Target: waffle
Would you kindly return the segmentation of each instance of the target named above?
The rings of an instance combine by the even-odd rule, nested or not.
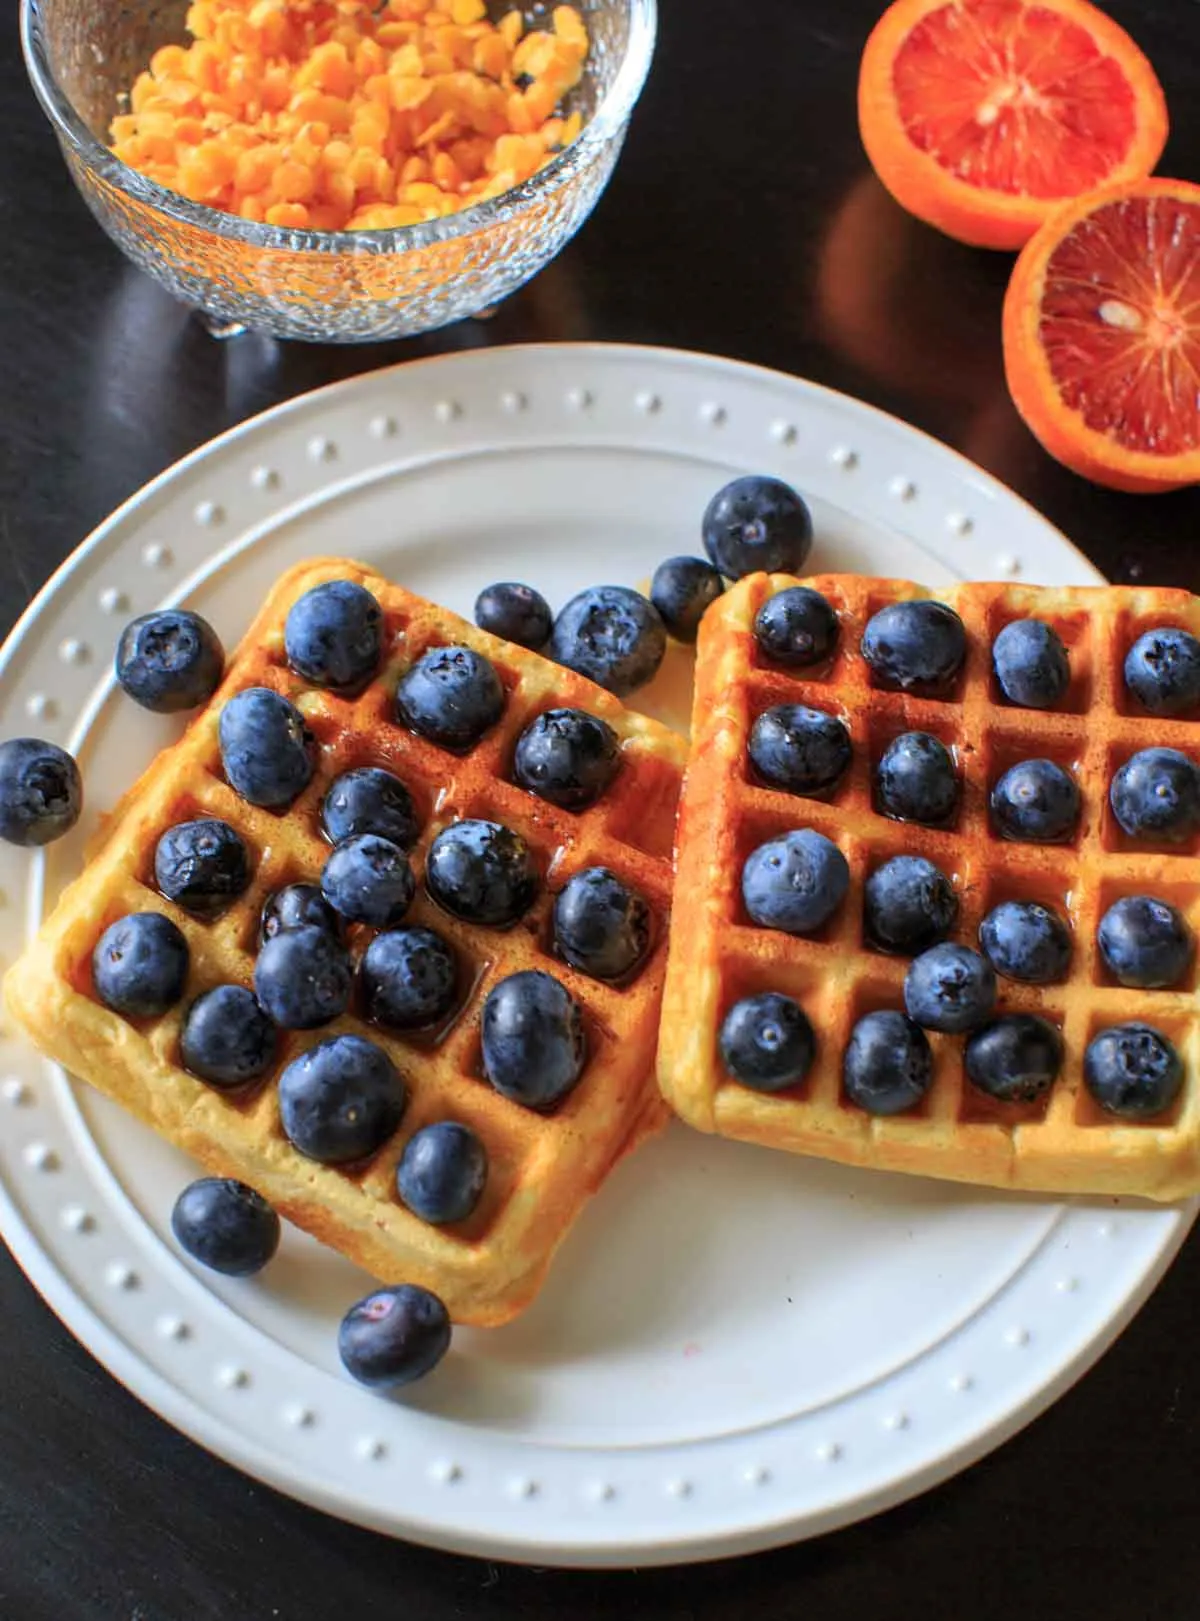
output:
[[[258,1189],[283,1214],[385,1281],[416,1281],[438,1292],[457,1321],[494,1325],[528,1305],[570,1224],[620,1156],[667,1118],[653,1078],[671,889],[672,838],[685,744],[580,676],[486,633],[351,562],[320,559],[282,576],[228,667],[222,686],[179,741],[156,759],[119,805],[89,861],[5,982],[7,1005],[37,1045],[218,1174],[237,1176]],[[391,768],[410,787],[423,829],[412,855],[418,877],[432,836],[451,821],[476,816],[501,822],[529,841],[545,882],[530,914],[508,931],[472,927],[441,912],[421,889],[404,922],[428,924],[450,940],[469,969],[470,995],[457,1017],[435,1038],[387,1033],[350,1014],[314,1032],[280,1032],[278,1066],[248,1097],[233,1100],[186,1073],[177,1054],[183,1013],[193,996],[223,981],[251,986],[262,901],[284,883],[317,879],[329,850],[319,831],[319,805],[334,775],[363,763]],[[398,1132],[367,1164],[347,1169],[316,1164],[291,1147],[280,1126],[274,1077],[301,1050],[344,1030],[365,1033],[385,1049],[409,1083],[410,1101]],[[537,1114],[497,1094],[481,1075],[479,1024],[481,1003],[496,980],[531,966],[554,973],[583,1007],[590,1055],[582,1080],[553,1115]],[[222,775],[217,737],[219,712],[230,695],[253,684],[274,687],[297,703],[318,741],[318,764],[312,783],[285,814],[254,808],[235,794]],[[312,586],[333,578],[358,580],[375,594],[385,613],[385,652],[378,676],[362,695],[350,700],[307,685],[285,663],[282,628],[290,605]],[[656,918],[652,949],[640,973],[624,987],[598,983],[552,956],[549,919],[552,896],[580,868],[608,865],[646,897]],[[503,718],[469,754],[457,756],[411,734],[391,718],[396,679],[427,647],[467,643],[492,661],[507,692]],[[558,810],[513,784],[509,769],[515,738],[537,713],[559,705],[581,707],[604,718],[621,737],[622,767],[601,802],[581,814]],[[149,909],[167,913],[187,937],[192,963],[183,1002],[160,1020],[129,1021],[103,1007],[92,991],[90,958],[105,926],[126,913]],[[164,828],[206,813],[223,819],[243,834],[255,869],[248,891],[214,923],[202,922],[175,907],[153,888],[153,851]],[[429,1226],[397,1202],[393,1177],[402,1148],[416,1127],[448,1117],[474,1127],[489,1152],[489,1177],[482,1200],[468,1220],[452,1227]],[[348,936],[356,956],[370,934],[358,926]]]
[[[700,634],[692,745],[677,834],[677,896],[658,1062],[663,1093],[681,1117],[702,1130],[851,1164],[1045,1192],[1128,1193],[1169,1200],[1200,1189],[1200,1055],[1194,967],[1184,987],[1166,992],[1122,989],[1108,972],[1095,945],[1098,918],[1121,895],[1146,892],[1171,902],[1200,926],[1200,872],[1195,844],[1156,850],[1127,838],[1111,814],[1106,793],[1114,771],[1137,749],[1164,743],[1200,755],[1200,722],[1149,717],[1126,695],[1121,672],[1125,653],[1138,634],[1154,625],[1178,624],[1200,635],[1200,601],[1180,591],[967,584],[941,594],[965,621],[969,653],[952,702],[929,701],[877,688],[857,648],[868,617],[890,601],[933,594],[911,583],[837,576],[808,580],[833,603],[843,623],[839,648],[828,669],[790,671],[765,660],[752,636],[756,610],[769,595],[797,580],[759,575],[740,582],[708,612]],[[879,953],[865,941],[862,922],[863,881],[898,852],[926,855],[953,879],[962,908],[954,938],[973,944],[986,912],[1005,899],[1034,899],[1057,908],[1074,930],[1070,980],[1044,988],[999,980],[999,1011],[1039,1012],[1061,1028],[1067,1055],[1058,1081],[1035,1105],[1000,1105],[969,1084],[962,1069],[963,1038],[933,1035],[934,1081],[923,1103],[909,1114],[873,1118],[842,1094],[841,1061],[854,1021],[877,1008],[900,1008],[907,960]],[[740,875],[746,855],[771,836],[809,825],[839,844],[852,871],[848,897],[823,930],[808,939],[754,927],[741,902]],[[746,757],[748,731],[758,713],[785,700],[840,713],[853,735],[854,763],[828,803],[759,787]],[[1100,1110],[1082,1084],[1082,1056],[1096,1029],[1131,1018],[1154,1024],[1175,1043],[1185,1066],[1185,1082],[1171,1112],[1146,1124],[1120,1121]],[[791,994],[807,1012],[817,1036],[817,1057],[804,1083],[773,1095],[748,1090],[726,1075],[716,1041],[724,1015],[739,998],[770,990]],[[962,779],[961,809],[955,825],[943,831],[887,819],[872,807],[871,767],[892,737],[911,728],[931,732],[955,749]],[[1052,847],[1003,842],[989,827],[987,792],[1000,774],[1019,759],[1042,756],[1070,767],[1081,789],[1083,811],[1074,843]],[[997,688],[989,665],[992,640],[1006,622],[1030,615],[1053,623],[1071,652],[1072,682],[1058,711],[1041,712],[1008,706]]]

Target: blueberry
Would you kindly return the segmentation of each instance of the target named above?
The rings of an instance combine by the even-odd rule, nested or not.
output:
[[[872,872],[864,887],[864,924],[867,937],[883,950],[906,955],[918,955],[945,938],[953,929],[958,913],[958,900],[951,881],[940,869],[923,857],[902,855],[891,859]]]
[[[1174,716],[1196,708],[1200,703],[1200,640],[1183,630],[1165,627],[1144,633],[1131,647],[1125,661],[1124,674],[1127,688],[1150,713],[1160,716]]]
[[[318,884],[295,883],[284,887],[269,896],[264,904],[260,927],[260,945],[280,933],[311,926],[321,928],[336,935],[340,926],[337,915],[325,899]]]
[[[742,875],[742,894],[748,913],[757,924],[793,934],[809,934],[820,928],[832,915],[844,898],[849,884],[849,868],[843,853],[825,836],[808,828],[784,834],[759,846],[746,861]]]
[[[418,735],[456,752],[469,749],[499,720],[504,708],[504,689],[491,662],[471,649],[463,646],[435,647],[424,654],[401,678],[396,690],[396,707],[399,720]]]
[[[417,840],[420,826],[412,797],[404,783],[393,773],[383,768],[366,766],[349,770],[335,778],[322,803],[321,815],[323,832],[333,845],[356,835],[373,834],[390,840],[406,850]]]
[[[735,479],[719,490],[709,503],[702,520],[702,536],[705,549],[716,569],[727,578],[739,579],[756,571],[798,573],[805,562],[812,547],[813,528],[810,510],[797,492],[783,481],[769,477],[749,475]]]
[[[383,1049],[363,1036],[342,1034],[318,1043],[288,1064],[279,1079],[278,1092],[281,1123],[290,1142],[304,1155],[323,1164],[340,1164],[358,1160],[377,1151],[397,1129],[407,1102],[406,1084]]]
[[[567,809],[580,810],[596,802],[611,784],[620,768],[619,737],[606,722],[580,709],[560,708],[543,712],[519,735],[514,754],[514,776],[519,785],[548,802]]]
[[[1174,1102],[1184,1081],[1184,1067],[1174,1046],[1159,1030],[1140,1022],[1131,1022],[1102,1029],[1090,1042],[1084,1056],[1084,1083],[1096,1103],[1108,1112],[1125,1118],[1147,1119],[1165,1112]]]
[[[859,1019],[852,1030],[843,1061],[843,1082],[845,1093],[853,1103],[874,1115],[894,1115],[911,1109],[921,1101],[932,1083],[933,1065],[931,1048],[922,1028],[899,1012],[887,1010],[869,1013]]]
[[[608,981],[621,980],[631,973],[644,959],[650,943],[650,911],[645,900],[614,873],[603,867],[591,867],[574,875],[555,899],[553,916],[555,947],[568,963],[595,978]]]
[[[1062,1066],[1063,1044],[1059,1029],[1044,1018],[1028,1014],[1007,1014],[984,1026],[969,1037],[965,1047],[964,1064],[969,1081],[993,1099],[1008,1103],[1032,1103],[1041,1097],[1052,1085]]]
[[[880,810],[890,818],[933,826],[944,824],[955,814],[959,797],[959,786],[954,760],[950,752],[938,738],[923,732],[907,732],[894,737],[880,757],[876,773],[877,800]]]
[[[1002,837],[1018,842],[1060,843],[1070,838],[1078,822],[1081,802],[1077,784],[1069,772],[1052,760],[1037,758],[1019,762],[1008,769],[993,786],[989,800],[994,823]]]
[[[904,1000],[909,1017],[924,1028],[950,1034],[959,1034],[975,1028],[991,1015],[996,997],[996,977],[991,965],[975,951],[958,944],[944,942],[919,955],[909,967],[904,984]]]
[[[1036,902],[1006,901],[994,908],[983,920],[979,933],[982,950],[998,974],[1015,981],[1032,984],[1058,983],[1066,978],[1072,952],[1072,938],[1067,925],[1054,911]]]
[[[482,629],[498,637],[533,650],[542,648],[550,636],[552,625],[552,614],[546,601],[536,590],[525,584],[505,582],[489,585],[478,595],[474,606],[474,622]]]
[[[410,927],[378,933],[370,942],[359,966],[365,1010],[371,1020],[394,1029],[405,1030],[430,1025],[448,1016],[458,1000],[458,966],[454,950],[440,935],[425,927]]]
[[[210,1177],[193,1181],[179,1195],[172,1210],[171,1225],[174,1236],[186,1254],[208,1268],[229,1276],[244,1277],[258,1272],[275,1256],[280,1240],[280,1220],[272,1206],[248,1185],[233,1179]]]
[[[254,969],[254,987],[258,1001],[276,1025],[290,1029],[313,1029],[343,1013],[349,1003],[353,974],[350,956],[337,937],[324,927],[306,926],[277,933],[262,945]]]
[[[564,607],[555,620],[548,648],[550,658],[621,697],[648,683],[657,672],[666,650],[666,630],[655,607],[637,592],[618,586],[597,586],[577,594]]]
[[[467,922],[495,927],[504,927],[517,921],[530,908],[538,891],[538,873],[532,852],[523,838],[497,823],[480,820],[465,820],[446,827],[433,841],[426,860],[426,882],[430,895],[445,910]]]
[[[365,587],[348,580],[332,580],[313,587],[294,603],[286,618],[284,635],[287,658],[292,669],[312,683],[339,691],[362,687],[376,671],[382,650],[384,616],[377,600]]]
[[[523,970],[497,982],[484,1003],[481,1025],[483,1073],[498,1093],[528,1107],[541,1110],[553,1108],[577,1085],[584,1068],[587,1044],[580,1007],[558,980],[541,970]]]
[[[159,838],[154,857],[155,882],[163,895],[199,918],[212,919],[245,891],[250,879],[250,859],[244,840],[228,823],[216,818],[201,818],[173,825]]]
[[[1054,628],[1036,618],[1012,621],[1002,629],[994,641],[992,651],[993,665],[997,681],[1005,697],[1014,705],[1041,710],[1050,709],[1060,702],[1070,683],[1070,667],[1066,648]]]
[[[671,635],[684,643],[695,643],[703,614],[723,592],[724,586],[720,573],[703,559],[687,556],[676,556],[667,559],[658,565],[651,582],[650,599]]]
[[[399,1198],[410,1210],[427,1222],[441,1224],[463,1221],[473,1212],[485,1186],[488,1168],[487,1152],[479,1136],[467,1126],[454,1121],[441,1121],[418,1129],[406,1144],[397,1169],[396,1181]]]
[[[276,1050],[276,1029],[251,992],[240,985],[222,984],[198,997],[188,1010],[179,1042],[183,1064],[191,1072],[219,1089],[235,1089],[262,1075],[271,1066]]]
[[[1200,770],[1188,756],[1175,749],[1155,747],[1135,753],[1115,774],[1110,789],[1110,804],[1118,822],[1127,835],[1166,843],[1181,843],[1191,838],[1200,826]]]
[[[775,1092],[800,1082],[807,1076],[815,1055],[815,1036],[810,1022],[798,1003],[786,994],[766,993],[743,998],[730,1009],[722,1024],[719,1039],[721,1058],[732,1078],[756,1091]]]
[[[16,738],[0,744],[0,838],[19,846],[42,846],[64,835],[76,824],[82,809],[82,783],[75,759],[54,744],[31,738]]]
[[[797,704],[779,704],[759,715],[751,728],[748,746],[749,757],[759,775],[769,784],[801,796],[813,796],[831,792],[848,770],[853,755],[849,730],[840,718]]]
[[[407,855],[396,843],[373,834],[362,834],[343,840],[328,857],[322,875],[322,894],[343,919],[376,927],[389,927],[399,922],[408,910],[415,892],[415,879]]]
[[[762,604],[755,618],[754,634],[761,653],[776,662],[791,667],[803,668],[822,663],[832,657],[838,643],[840,627],[836,612],[826,598],[810,587],[794,586],[775,593]]]
[[[1195,943],[1191,929],[1177,909],[1166,902],[1144,895],[1119,898],[1104,914],[1098,928],[1098,944],[1106,965],[1122,985],[1142,989],[1163,989],[1179,984],[1191,963]]]
[[[443,1357],[451,1341],[451,1325],[444,1303],[430,1291],[415,1285],[403,1284],[378,1290],[352,1306],[339,1327],[338,1346],[343,1365],[356,1380],[372,1388],[401,1387],[428,1374]]]
[[[92,956],[93,982],[97,996],[111,1010],[130,1017],[155,1017],[169,1010],[182,996],[189,965],[188,945],[182,933],[172,921],[156,911],[128,914],[111,924],[100,937]]]
[[[967,655],[964,626],[956,613],[946,605],[932,600],[914,600],[891,603],[872,616],[864,631],[860,651],[881,684],[917,694],[936,695],[946,692],[958,674]]]
[[[218,730],[222,762],[226,777],[237,793],[252,804],[268,808],[288,806],[306,786],[313,775],[312,737],[299,711],[286,699],[268,688],[248,688],[232,697],[221,711]]]
[[[128,623],[118,642],[115,663],[116,678],[126,694],[145,709],[159,713],[172,713],[196,707],[208,701],[221,681],[224,665],[224,649],[212,626],[198,614],[174,608],[144,615]]]

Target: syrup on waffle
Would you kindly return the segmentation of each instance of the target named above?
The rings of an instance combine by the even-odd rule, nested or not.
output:
[[[237,1176],[258,1189],[281,1212],[386,1281],[418,1282],[440,1295],[458,1322],[501,1323],[529,1303],[570,1224],[619,1157],[666,1118],[653,1076],[670,907],[672,838],[685,746],[675,735],[568,670],[481,631],[354,563],[320,559],[282,576],[228,667],[223,684],[180,741],[159,756],[118,806],[81,876],[65,891],[46,926],[5,980],[8,1005],[39,1048],[121,1103],[218,1174]],[[262,903],[285,883],[317,880],[330,849],[320,832],[320,802],[334,777],[359,764],[394,770],[414,796],[423,830],[411,854],[418,880],[432,838],[449,823],[474,816],[502,823],[529,842],[541,875],[540,895],[526,916],[507,931],[473,927],[441,911],[421,889],[403,922],[431,926],[452,944],[466,968],[461,1005],[439,1031],[400,1034],[367,1024],[353,1011],[317,1031],[281,1031],[276,1066],[241,1098],[214,1090],[182,1068],[178,1044],[184,1013],[195,996],[221,982],[251,986]],[[408,1083],[409,1103],[398,1131],[370,1161],[349,1168],[319,1164],[300,1155],[281,1130],[274,1080],[296,1053],[344,1030],[366,1034],[387,1052]],[[496,981],[528,967],[548,970],[583,1008],[590,1056],[581,1081],[553,1114],[538,1114],[497,1094],[481,1074],[479,1019],[483,1000]],[[284,813],[257,808],[237,796],[222,774],[216,726],[226,699],[252,685],[284,692],[301,710],[317,742],[314,780]],[[287,611],[309,588],[331,579],[352,579],[373,592],[384,612],[384,655],[376,677],[362,694],[351,699],[308,685],[287,666],[282,639]],[[627,985],[602,984],[554,956],[549,919],[553,896],[575,872],[605,865],[644,896],[654,915],[654,937],[644,964]],[[427,648],[466,644],[490,659],[506,691],[503,717],[470,752],[456,755],[414,735],[394,719],[396,680]],[[560,810],[516,786],[510,774],[515,739],[538,713],[557,706],[579,707],[603,718],[620,737],[621,769],[601,801],[581,813]],[[104,928],[126,912],[163,911],[184,931],[191,957],[183,1001],[158,1020],[126,1020],[96,1000],[91,981],[91,953]],[[164,829],[199,814],[220,817],[243,835],[255,869],[248,890],[215,921],[200,922],[154,890],[153,851]],[[405,1143],[419,1126],[441,1119],[459,1120],[476,1130],[488,1151],[489,1177],[481,1201],[467,1221],[446,1228],[428,1225],[397,1202],[394,1170]],[[373,932],[356,925],[347,936],[356,958]]]
[[[1180,591],[967,584],[939,594],[963,618],[969,651],[946,702],[878,687],[858,648],[867,620],[890,601],[938,595],[906,582],[836,576],[805,580],[758,575],[737,584],[709,610],[701,627],[689,762],[677,831],[677,894],[658,1065],[663,1093],[681,1116],[702,1130],[858,1165],[1050,1192],[1130,1193],[1169,1200],[1200,1189],[1200,1026],[1195,963],[1180,986],[1160,991],[1125,989],[1111,976],[1095,944],[1098,920],[1121,895],[1147,894],[1169,902],[1200,929],[1198,841],[1159,847],[1129,838],[1113,818],[1107,794],[1115,770],[1140,749],[1167,744],[1200,760],[1200,721],[1150,717],[1125,689],[1122,673],[1126,650],[1146,629],[1173,624],[1200,635],[1200,601]],[[876,1009],[900,1009],[908,960],[878,952],[863,935],[863,885],[873,871],[899,853],[925,855],[953,880],[961,907],[953,938],[975,946],[980,920],[1003,900],[1035,900],[1054,908],[1072,928],[1074,949],[1067,981],[1041,987],[1000,979],[998,1012],[1038,1012],[1060,1028],[1066,1052],[1060,1077],[1038,1103],[998,1104],[966,1080],[961,1037],[931,1035],[935,1079],[921,1104],[907,1114],[872,1117],[844,1096],[841,1061],[855,1021]],[[765,840],[802,826],[815,828],[839,845],[851,869],[849,895],[824,928],[808,938],[754,926],[741,897],[745,858]],[[746,754],[749,731],[758,714],[780,702],[797,702],[842,716],[853,738],[853,764],[827,801],[803,798],[759,784]],[[1132,1020],[1151,1024],[1171,1040],[1184,1063],[1185,1081],[1172,1108],[1145,1123],[1116,1118],[1099,1108],[1082,1083],[1083,1052],[1098,1029]],[[807,1013],[818,1039],[815,1062],[804,1082],[774,1095],[751,1090],[728,1076],[718,1051],[718,1031],[733,1003],[767,990],[791,995]],[[929,731],[953,750],[961,778],[960,812],[946,829],[890,820],[876,810],[871,780],[880,755],[896,734]],[[1082,794],[1082,815],[1071,843],[1049,846],[1004,841],[988,820],[988,791],[1008,766],[1041,756],[1070,770]],[[1006,623],[1026,616],[1045,620],[1056,629],[1070,652],[1071,686],[1052,712],[1013,707],[1003,698],[991,669],[991,643]],[[842,621],[838,652],[825,668],[789,670],[764,657],[752,633],[756,611],[772,593],[798,582],[813,586],[829,599]]]

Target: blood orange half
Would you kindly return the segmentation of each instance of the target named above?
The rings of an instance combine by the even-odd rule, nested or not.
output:
[[[1167,114],[1162,89],[1147,59],[1122,28],[1086,0],[896,0],[876,25],[861,58],[858,120],[865,149],[880,179],[907,210],[961,241],[991,248],[1018,249],[1061,203],[1103,183],[1143,177],[1155,167],[1167,136]]]

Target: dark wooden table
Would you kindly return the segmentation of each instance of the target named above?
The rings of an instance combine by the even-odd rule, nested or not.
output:
[[[366,348],[285,347],[248,337],[222,347],[123,262],[76,199],[21,71],[12,5],[0,26],[0,95],[7,135],[0,189],[0,625],[5,630],[49,572],[113,506],[186,451],[250,414],[315,385],[404,358],[482,344],[571,339],[644,341],[714,351],[815,378],[889,409],[961,449],[1039,506],[1115,579],[1200,587],[1200,492],[1148,499],[1105,494],[1053,466],[1024,432],[1003,391],[998,316],[1009,261],[948,243],[902,215],[870,176],[855,133],[854,88],[858,55],[880,0],[664,0],[659,56],[615,179],[593,219],[561,259],[487,323],[467,323],[418,342]],[[72,1341],[6,1257],[0,1263],[0,1615],[7,1621],[300,1621],[323,1616],[652,1618],[777,1617],[1077,1618],[1100,1621],[1194,1617],[1200,1591],[1200,1386],[1196,1327],[1200,1304],[1200,1240],[1193,1239],[1151,1301],[1102,1363],[1030,1429],[955,1481],[871,1522],[813,1543],[709,1568],[597,1575],[498,1567],[387,1541],[297,1506],[215,1461],[142,1408]],[[1112,0],[1161,72],[1175,123],[1163,172],[1200,176],[1200,13],[1176,0]]]

